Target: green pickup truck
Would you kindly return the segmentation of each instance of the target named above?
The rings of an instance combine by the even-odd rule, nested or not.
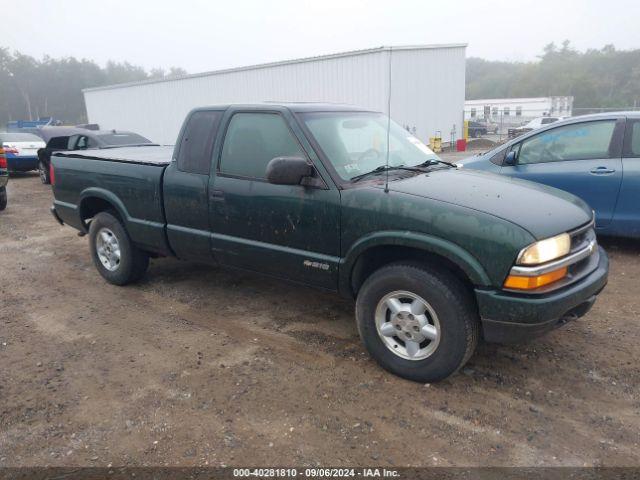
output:
[[[470,358],[480,338],[490,342],[523,341],[586,314],[607,282],[608,258],[596,242],[591,209],[577,197],[549,187],[477,171],[467,171],[441,160],[416,138],[382,114],[351,107],[321,104],[263,104],[218,106],[193,110],[186,118],[175,147],[146,146],[55,153],[52,158],[53,217],[89,235],[89,246],[96,268],[107,281],[120,286],[140,279],[152,258],[170,256],[248,270],[336,292],[355,300],[356,325],[367,350],[383,367],[400,376],[422,382],[440,381],[457,371]]]

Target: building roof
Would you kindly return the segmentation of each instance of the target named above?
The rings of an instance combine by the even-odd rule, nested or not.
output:
[[[386,51],[397,50],[423,50],[436,49],[459,48],[464,48],[468,45],[465,43],[454,43],[450,44],[409,45],[401,46],[383,46],[369,49],[355,50],[331,54],[258,64],[248,66],[238,67],[170,77],[138,81],[83,89],[82,92],[88,92],[121,88],[150,84],[167,82],[179,80],[196,78],[241,71],[268,68],[277,66],[326,60],[345,57],[362,55]]]
[[[524,103],[545,102],[553,98],[573,98],[573,96],[548,96],[544,97],[532,97],[510,98],[495,98],[473,99],[466,99],[464,104],[476,104],[485,103],[489,104],[494,103]]]

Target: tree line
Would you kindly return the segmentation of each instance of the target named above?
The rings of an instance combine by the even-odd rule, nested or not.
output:
[[[601,49],[591,49],[581,52],[571,47],[569,41],[565,41],[559,46],[553,43],[548,44],[535,62],[517,62],[489,61],[478,58],[468,58],[466,66],[466,99],[530,97],[574,95],[574,113],[584,113],[588,109],[599,109],[640,108],[640,49],[630,50],[616,50],[613,45],[607,45]]]
[[[550,42],[536,61],[524,62],[489,61],[478,58],[468,58],[466,68],[466,99],[574,95],[574,114],[584,109],[640,107],[640,50],[618,50],[612,45],[579,53],[566,40],[560,47]],[[0,130],[9,120],[30,119],[51,116],[68,124],[87,123],[82,89],[106,85],[187,74],[185,70],[178,68],[146,70],[142,67],[123,62],[109,62],[103,67],[91,60],[69,57],[56,59],[48,56],[38,59],[0,47]]]
[[[90,60],[69,57],[56,59],[46,56],[40,60],[18,52],[10,52],[7,48],[0,48],[0,131],[4,128],[8,120],[28,120],[51,116],[67,124],[87,123],[85,104],[82,89],[107,85],[148,79],[169,77],[186,74],[185,70],[173,67],[166,71],[162,69],[154,69],[147,71],[142,67],[123,62],[108,62],[104,68]]]

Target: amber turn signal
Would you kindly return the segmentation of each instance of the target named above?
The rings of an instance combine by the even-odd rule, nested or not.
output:
[[[509,275],[503,284],[505,288],[521,290],[532,290],[550,284],[563,278],[567,275],[567,267],[565,267],[541,275],[535,276],[525,276]]]

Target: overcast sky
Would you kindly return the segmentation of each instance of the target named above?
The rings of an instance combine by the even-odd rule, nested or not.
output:
[[[0,45],[38,57],[47,54],[54,57],[71,56],[92,59],[103,65],[107,60],[126,61],[149,68],[179,66],[191,73],[387,45],[450,43],[468,42],[467,55],[490,59],[533,60],[547,42],[569,39],[577,49],[597,48],[612,42],[619,49],[640,48],[640,1],[636,0],[470,0],[387,0],[383,1],[345,0],[227,0],[223,1],[205,0],[107,0],[0,0],[3,22]]]

